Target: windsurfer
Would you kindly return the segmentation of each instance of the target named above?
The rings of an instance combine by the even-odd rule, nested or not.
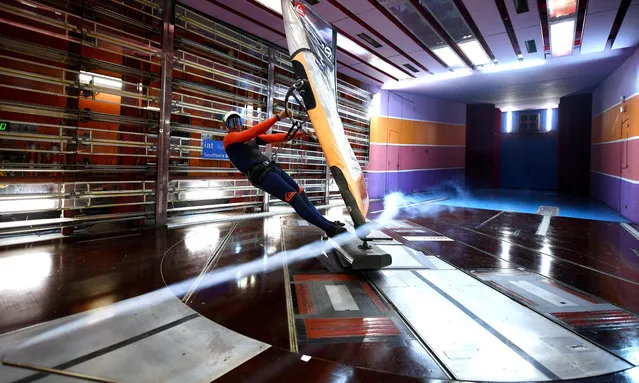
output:
[[[255,186],[291,205],[302,218],[321,229],[330,237],[346,231],[343,224],[338,221],[329,221],[319,213],[302,188],[283,170],[273,161],[268,158],[260,151],[259,146],[271,143],[282,143],[286,138],[286,133],[270,134],[265,134],[276,122],[289,117],[285,109],[272,117],[259,123],[244,131],[243,120],[238,112],[229,112],[224,118],[224,125],[229,132],[225,137],[223,142],[224,148],[232,164]],[[304,133],[298,132],[294,137],[298,138]],[[307,133],[313,135],[312,131]]]

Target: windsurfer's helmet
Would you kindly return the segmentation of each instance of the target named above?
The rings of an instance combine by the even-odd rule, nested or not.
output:
[[[224,123],[226,127],[230,129],[238,127],[243,127],[244,123],[243,119],[239,113],[232,111],[227,113],[224,117]]]

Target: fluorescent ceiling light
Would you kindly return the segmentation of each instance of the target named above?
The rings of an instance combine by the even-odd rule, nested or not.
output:
[[[529,60],[519,61],[513,63],[493,65],[480,68],[482,72],[489,73],[495,73],[530,68],[546,64],[546,60],[542,59],[533,59]]]
[[[337,35],[337,46],[342,49],[355,55],[360,57],[366,55],[372,54],[367,50],[355,42],[339,33]]]
[[[550,24],[551,51],[553,56],[557,57],[560,56],[571,55],[573,48],[574,38],[575,20],[572,19],[561,22]]]
[[[337,46],[345,51],[355,55],[371,65],[392,76],[401,80],[411,77],[407,75],[407,74],[386,62],[378,58],[369,51],[350,39],[338,33],[337,36]]]
[[[458,44],[458,45],[464,53],[471,61],[475,65],[483,65],[491,63],[490,59],[486,53],[477,40],[473,40]]]
[[[279,0],[254,0],[257,2],[278,13],[278,14],[282,14],[281,1]]]
[[[399,82],[386,83],[381,88],[385,90],[398,90],[414,88],[428,84],[446,80],[468,76],[472,74],[472,70],[468,67],[456,69],[452,72],[448,72],[432,75],[425,75],[416,79],[407,80]]]
[[[446,46],[441,48],[434,49],[433,52],[449,66],[449,67],[454,68],[464,67],[465,65],[461,59],[455,53],[450,47]]]
[[[93,80],[93,85],[107,88],[118,89],[122,89],[122,80],[117,78],[101,75],[89,72],[81,71],[79,77],[80,83],[85,84],[90,84]]]
[[[367,60],[369,64],[394,77],[402,80],[410,78],[410,76],[398,69],[392,65],[374,56]]]

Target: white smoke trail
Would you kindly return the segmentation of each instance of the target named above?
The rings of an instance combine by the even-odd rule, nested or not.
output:
[[[381,214],[374,222],[370,222],[358,228],[355,233],[351,232],[345,233],[335,237],[330,241],[319,240],[295,249],[279,252],[270,256],[265,260],[261,258],[241,264],[229,266],[209,272],[199,282],[198,290],[206,289],[227,282],[237,279],[239,275],[249,275],[259,273],[264,273],[281,268],[285,263],[289,264],[319,256],[335,249],[335,243],[341,246],[349,242],[356,240],[358,236],[364,236],[371,231],[379,229],[393,220],[401,213],[410,217],[423,216],[431,213],[436,208],[421,196],[406,196],[399,192],[387,195],[384,200],[384,209]],[[169,300],[187,293],[197,278],[192,278],[143,295],[117,302],[108,307],[109,315],[100,314],[99,310],[96,314],[83,317],[39,334],[25,341],[19,348],[28,347],[69,334],[82,328],[96,324],[119,315],[125,315],[133,312],[141,307],[157,305]],[[450,207],[443,208],[455,209]]]

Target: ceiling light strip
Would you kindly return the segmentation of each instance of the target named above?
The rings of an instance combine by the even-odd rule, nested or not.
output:
[[[464,53],[457,45],[450,36],[447,32],[431,13],[424,6],[420,4],[418,0],[410,0],[410,2],[414,8],[418,13],[427,23],[433,30],[434,32],[438,34],[469,68],[474,68],[473,64]]]
[[[442,60],[427,47],[414,33],[409,30],[398,20],[385,8],[375,0],[368,0],[371,5],[372,5],[390,21],[415,43],[427,53],[436,61],[446,69],[450,69],[443,60]]]
[[[328,0],[328,2],[350,18],[387,45],[392,48],[413,63],[423,70],[429,73],[431,72],[427,68],[389,40],[375,29],[371,27],[368,23],[366,23],[356,15],[342,5],[336,0]]]
[[[504,0],[494,0],[505,28],[509,38],[514,51],[518,59],[522,59],[523,57],[522,52],[515,34],[514,29],[507,10]]]
[[[353,54],[352,53],[342,49],[338,50],[346,55],[363,63],[375,70],[392,79],[396,81],[400,81],[399,79],[393,76],[374,66],[357,56]],[[341,64],[344,65],[346,64]]]
[[[573,49],[575,25],[575,19],[572,18],[550,24],[550,30],[551,52],[553,57],[558,57],[572,54]]]
[[[495,62],[496,58],[487,43],[480,31],[462,0],[453,0],[453,3],[468,26],[477,39],[479,43],[485,52],[492,61]]]
[[[482,47],[477,40],[473,39],[473,40],[463,42],[458,44],[462,50],[473,63],[476,66],[481,66],[485,65],[492,64],[492,60],[485,52]]]
[[[381,60],[392,66],[400,71],[413,78],[416,78],[413,74],[401,67],[399,65],[392,62],[378,53],[362,48],[372,55],[375,56]],[[357,42],[357,39],[349,34],[338,28],[336,28],[339,34],[340,34],[347,38],[353,42]],[[339,41],[339,36],[338,39]]]

